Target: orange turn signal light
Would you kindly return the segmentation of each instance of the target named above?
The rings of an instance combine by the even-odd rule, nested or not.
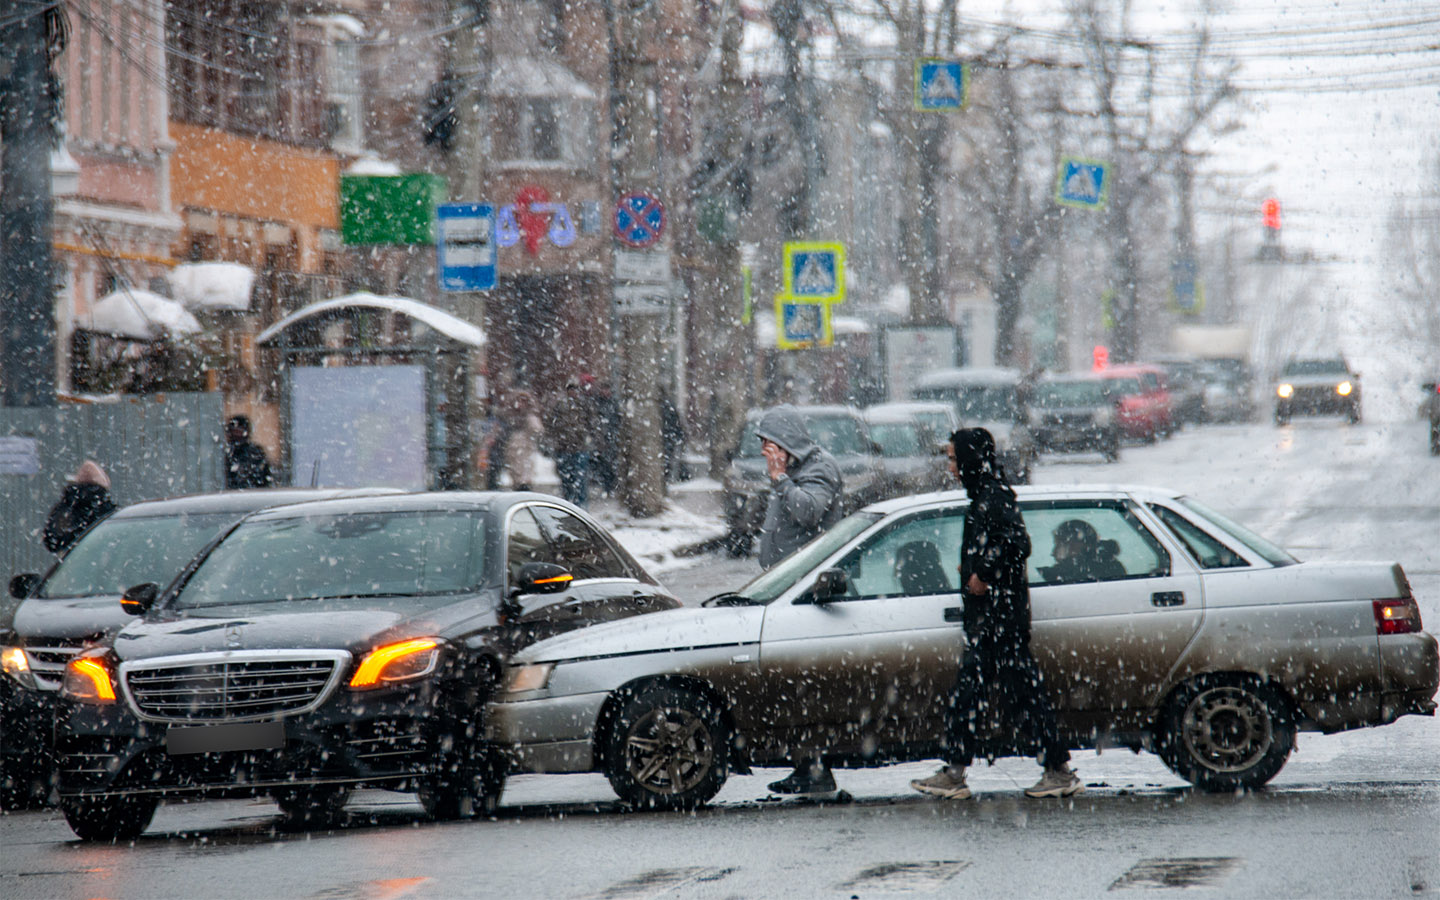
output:
[[[116,698],[109,670],[102,660],[91,657],[79,657],[69,661],[68,668],[71,674],[83,680],[81,685],[67,685],[67,692],[76,697],[90,699],[101,702],[114,702]],[[89,684],[88,691],[83,685],[86,680]]]
[[[383,681],[394,681],[428,674],[434,663],[434,657],[440,642],[432,638],[416,638],[378,647],[366,655],[349,684],[353,688],[366,688],[378,686]],[[403,678],[383,678],[386,669],[396,663],[427,652],[433,656],[417,668],[407,672]],[[416,663],[420,660],[409,660]]]
[[[537,579],[532,583],[539,585],[544,584],[567,583],[573,581],[574,576],[570,573],[566,573],[547,578]]]

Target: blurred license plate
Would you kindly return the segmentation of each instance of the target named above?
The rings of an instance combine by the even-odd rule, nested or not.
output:
[[[188,727],[171,727],[167,734],[166,744],[168,753],[174,755],[214,752],[278,749],[284,746],[284,727],[279,721],[270,722],[233,723]]]

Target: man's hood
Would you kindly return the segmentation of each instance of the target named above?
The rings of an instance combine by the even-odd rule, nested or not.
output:
[[[803,417],[795,407],[788,405],[782,405],[773,408],[764,413],[757,428],[757,433],[760,438],[774,442],[796,459],[803,459],[818,446],[811,437],[805,425]]]

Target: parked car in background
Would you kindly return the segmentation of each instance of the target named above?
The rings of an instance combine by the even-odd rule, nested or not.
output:
[[[711,799],[732,772],[821,754],[834,766],[867,766],[940,756],[944,694],[952,685],[963,640],[955,566],[969,500],[959,491],[892,500],[858,512],[739,590],[690,608],[590,628],[534,645],[515,656],[487,717],[488,733],[519,772],[603,772],[619,797],[639,807],[688,808]],[[1286,764],[1298,730],[1329,732],[1391,723],[1403,715],[1433,715],[1440,666],[1435,638],[1423,631],[1419,607],[1399,563],[1303,562],[1193,498],[1159,488],[1047,487],[1017,489],[1019,506],[1035,546],[1029,562],[1034,654],[1069,747],[1119,746],[1153,751],[1177,774],[1206,791],[1230,792],[1263,786]],[[1075,581],[1051,566],[1053,531],[1077,519],[1095,530],[1111,571],[1104,580]],[[1011,729],[991,730],[977,755],[1027,754]]]
[[[1440,379],[1424,383],[1421,387],[1426,396],[1422,409],[1422,415],[1428,419],[1429,427],[1429,446],[1431,455],[1440,456]]]
[[[128,586],[145,582],[169,584],[199,551],[247,514],[259,509],[324,498],[400,492],[390,489],[326,489],[276,488],[221,492],[137,503],[123,508],[93,527],[43,574],[19,574],[10,579],[10,596],[21,601],[0,624],[0,806],[14,809],[43,802],[52,790],[55,770],[52,739],[55,709],[66,663],[88,645],[100,642],[131,620],[118,603]]]
[[[1172,400],[1166,384],[1164,371],[1157,366],[1148,364],[1114,365],[1100,371],[1099,375],[1111,382],[1110,388],[1117,396],[1116,417],[1123,437],[1150,443],[1161,437],[1169,437],[1175,429]]]
[[[920,493],[944,488],[951,479],[943,447],[928,427],[905,409],[866,408],[863,414],[873,440],[880,448],[884,470],[884,495],[888,497]]]
[[[137,617],[105,645],[85,650],[66,664],[57,729],[61,807],[74,833],[87,840],[131,838],[145,830],[161,797],[269,796],[296,822],[324,822],[338,815],[351,790],[362,786],[419,792],[424,809],[437,818],[458,817],[495,801],[502,775],[478,735],[479,714],[509,654],[529,643],[582,626],[680,606],[603,528],[572,504],[541,494],[440,492],[309,502],[250,514],[194,560],[167,589],[151,583],[128,588],[121,605]]]
[[[1028,425],[1028,412],[1023,375],[1019,370],[1002,368],[974,368],[964,367],[937,370],[922,376],[911,390],[912,399],[949,402],[954,408],[962,427],[985,427],[996,439],[998,459],[1013,484],[1028,484],[1038,452]]]
[[[1032,429],[1037,445],[1042,452],[1098,452],[1109,462],[1117,461],[1120,453],[1119,397],[1111,380],[1094,373],[1078,373],[1067,375],[1047,375],[1038,380],[1034,387],[1031,398]]]
[[[1342,356],[1320,358],[1299,358],[1288,361],[1278,377],[1275,390],[1276,398],[1274,418],[1277,425],[1288,424],[1293,415],[1343,415],[1352,425],[1361,422],[1361,390],[1359,373],[1353,371]]]
[[[910,415],[919,421],[928,428],[932,436],[940,445],[943,453],[943,446],[949,443],[949,437],[961,424],[953,404],[947,401],[934,401],[912,400],[910,401],[896,401],[872,405],[866,408],[866,414],[900,412]]]
[[[1234,365],[1234,360],[1201,359],[1197,365],[1198,373],[1203,383],[1203,420],[1208,423],[1249,422],[1255,417],[1255,403],[1253,395],[1253,382],[1246,367]]]
[[[885,470],[879,448],[871,438],[868,428],[858,408],[838,405],[806,405],[795,407],[804,420],[811,438],[834,456],[842,474],[845,509],[851,511],[886,496]],[[744,556],[751,551],[754,536],[759,533],[770,492],[770,483],[756,428],[767,409],[756,409],[748,412],[742,438],[724,478],[724,508],[727,524],[726,546],[733,555]]]
[[[1195,358],[1168,356],[1151,361],[1163,370],[1167,389],[1171,396],[1173,425],[1175,429],[1202,424],[1205,420],[1205,391],[1206,385],[1201,362]]]

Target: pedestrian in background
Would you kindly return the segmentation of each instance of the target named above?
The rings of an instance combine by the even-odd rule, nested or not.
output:
[[[512,488],[516,490],[532,490],[535,460],[543,427],[540,418],[536,413],[534,396],[527,390],[518,390],[511,399],[509,419],[509,436],[505,451],[505,465],[510,471]]]
[[[994,437],[982,427],[956,430],[947,449],[952,475],[961,482],[970,500],[962,535],[959,570],[963,604],[962,623],[967,643],[946,711],[946,764],[934,776],[910,782],[915,790],[945,799],[965,799],[971,796],[964,773],[974,759],[992,697],[1004,726],[1025,734],[1041,746],[1043,773],[1039,782],[1024,790],[1027,797],[1063,797],[1083,792],[1084,786],[1068,765],[1070,753],[1059,737],[1056,719],[1031,650],[1031,613],[1026,565],[1032,546],[1014,494],[996,460]]]
[[[759,561],[761,566],[768,569],[840,520],[842,513],[842,476],[834,457],[812,439],[799,412],[793,406],[783,405],[769,410],[762,416],[757,430],[771,483],[765,516],[760,535]],[[793,773],[767,786],[771,791],[784,794],[828,793],[837,790],[834,778],[824,758],[795,759]]]
[[[50,511],[43,529],[43,542],[46,548],[55,554],[63,554],[96,523],[115,511],[117,507],[109,492],[111,480],[97,462],[86,459],[73,475],[69,476],[61,498]]]
[[[272,486],[274,482],[270,464],[263,448],[251,440],[251,422],[245,415],[235,415],[226,420],[224,428],[226,441],[225,452],[225,480],[227,489],[263,488]]]
[[[485,475],[485,490],[496,490],[500,487],[502,475],[506,467],[507,448],[512,426],[512,417],[505,404],[498,397],[492,402],[484,436],[481,441],[480,454]]]
[[[592,451],[591,466],[594,479],[607,496],[616,495],[619,486],[618,459],[621,437],[621,415],[620,408],[609,387],[588,374],[581,374],[582,393],[589,401],[596,426]]]
[[[592,407],[582,393],[580,377],[572,376],[567,380],[564,393],[548,408],[544,421],[544,430],[554,456],[563,498],[584,508],[588,502],[588,486],[591,464],[591,437],[596,425]]]

